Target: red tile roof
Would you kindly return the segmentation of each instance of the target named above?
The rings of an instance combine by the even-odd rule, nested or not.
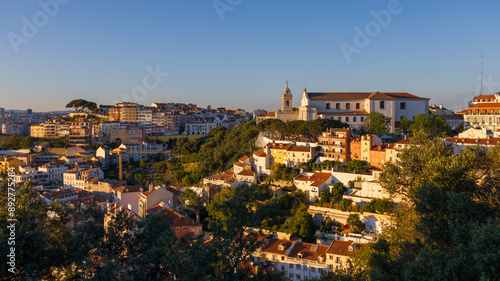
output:
[[[244,155],[246,156],[244,156],[239,159],[240,161],[244,161],[250,158],[247,157],[249,156]]]
[[[239,171],[238,175],[245,176],[253,176],[256,174],[252,171],[246,170],[244,170],[240,172]]]
[[[238,162],[240,161],[234,163],[234,165],[241,167],[246,167],[244,166],[248,165],[242,162]]]
[[[266,157],[267,155],[267,153],[263,150],[265,149],[261,149],[259,150],[254,152],[254,156],[259,157]]]
[[[327,252],[329,254],[341,255],[345,256],[349,256],[352,252],[349,251],[349,246],[353,245],[354,246],[358,246],[358,244],[351,241],[346,241],[334,240],[332,244],[330,246]]]
[[[311,147],[301,146],[295,146],[291,148],[287,151],[307,152],[310,152],[311,151]]]
[[[492,100],[496,99],[495,95],[481,95],[477,97],[474,97],[474,100],[491,99],[494,99]]]
[[[277,149],[288,150],[292,145],[293,144],[283,143],[275,143],[269,148],[272,149]]]

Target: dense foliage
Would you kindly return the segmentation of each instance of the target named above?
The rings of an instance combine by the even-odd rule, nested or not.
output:
[[[376,243],[366,245],[356,255],[348,275],[338,276],[328,275],[324,280],[496,280],[500,271],[500,198],[500,145],[489,150],[477,147],[467,148],[458,155],[454,156],[451,148],[438,139],[429,139],[428,131],[417,132],[413,140],[414,145],[405,151],[398,163],[388,164],[381,177],[382,185],[391,192],[406,198],[407,204],[401,204],[393,215],[394,225],[385,229]]]
[[[0,150],[9,150],[26,149],[30,149],[34,139],[29,136],[25,137],[21,137],[14,135],[12,135],[7,138],[1,139],[0,142]]]
[[[391,122],[391,118],[385,116],[381,113],[375,112],[377,111],[372,111],[365,119],[364,121],[363,130],[373,134],[382,135],[389,133],[390,129]]]
[[[88,101],[83,99],[77,99],[73,100],[66,105],[66,108],[74,108],[76,112],[84,110],[92,112],[96,112],[98,110],[97,105],[95,102]]]
[[[257,233],[243,234],[243,226],[250,217],[245,215],[253,209],[245,207],[245,196],[249,195],[251,200],[259,200],[259,191],[254,189],[242,188],[231,200],[218,200],[211,208],[211,217],[218,226],[213,229],[214,238],[207,243],[199,237],[187,237],[178,239],[171,229],[171,224],[166,214],[161,212],[155,215],[148,215],[144,220],[130,219],[128,215],[122,212],[105,215],[101,209],[72,210],[57,202],[47,206],[29,184],[19,188],[16,198],[16,274],[8,272],[8,264],[4,262],[0,266],[0,278],[7,280],[164,280],[171,278],[178,280],[282,280],[282,273],[266,270],[271,267],[271,263],[261,262],[253,265],[260,269],[255,272],[248,267],[244,266],[263,241],[258,239]],[[0,209],[0,216],[2,223],[0,234],[1,241],[7,241],[10,233],[6,226],[8,218],[6,204],[1,204]],[[0,253],[5,257],[9,252],[9,244],[0,243]],[[6,202],[6,190],[5,185],[1,191],[1,201]],[[231,220],[224,221],[224,215],[229,210]]]

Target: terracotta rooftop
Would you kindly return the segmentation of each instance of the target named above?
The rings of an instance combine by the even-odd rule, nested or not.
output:
[[[474,100],[491,99],[494,99],[492,100],[496,99],[495,95],[479,95],[481,96],[474,97]]]
[[[307,152],[310,152],[311,151],[311,147],[301,146],[295,146],[291,148],[287,151]]]
[[[329,180],[332,176],[332,174],[331,173],[321,172],[317,172],[309,176],[306,174],[299,175],[293,180],[311,182],[311,184],[310,185],[318,187],[322,184]]]
[[[288,150],[292,145],[293,144],[283,143],[275,143],[269,148],[272,149],[279,149]]]
[[[373,99],[396,99],[400,98],[409,99],[418,99],[425,100],[428,98],[423,98],[407,93],[392,93],[370,92],[319,92],[313,93],[315,92],[311,92],[307,94],[311,100],[350,100]]]
[[[244,170],[240,172],[239,171],[238,175],[245,176],[253,176],[256,174],[252,171],[246,170]]]
[[[263,150],[265,149],[262,149],[258,150],[254,152],[254,156],[259,157],[266,157],[267,155],[267,153]]]
[[[348,256],[353,252],[349,251],[349,246],[353,245],[354,246],[359,246],[358,244],[351,241],[348,241],[334,240],[332,244],[330,246],[327,252],[329,254],[339,255]]]
[[[234,165],[241,167],[246,167],[244,166],[248,165],[242,162],[238,161],[239,162],[235,162]]]
[[[122,186],[124,185],[113,188],[113,190],[119,192],[123,193],[134,192],[138,192],[142,191],[142,187],[140,186]]]
[[[246,156],[244,156],[239,159],[240,161],[244,161],[250,158],[247,157],[249,156],[244,155]]]

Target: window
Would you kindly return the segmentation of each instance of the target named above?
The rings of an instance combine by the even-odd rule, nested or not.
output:
[[[307,266],[305,264],[303,267],[303,271],[307,271]]]
[[[340,109],[340,103],[336,103],[336,109]]]
[[[401,102],[400,105],[400,109],[406,109],[406,102]]]
[[[313,267],[309,268],[311,269],[311,272],[315,272],[315,268]]]
[[[360,121],[363,122],[364,121],[364,117],[360,117]]]
[[[349,123],[349,117],[345,117],[347,123],[348,121]]]
[[[281,271],[285,271],[285,266],[283,264],[281,267]]]
[[[293,279],[293,273],[290,273],[289,275],[290,279]]]
[[[346,109],[350,109],[350,103],[346,103]]]
[[[341,121],[341,117],[338,117],[338,121]]]
[[[330,109],[330,103],[326,103],[326,109]]]
[[[301,275],[297,274],[296,273],[296,278],[297,280],[301,280]]]
[[[360,108],[360,103],[356,103],[356,109],[359,110]]]
[[[357,117],[353,117],[353,122],[357,122]]]
[[[186,231],[187,229],[187,227],[183,227],[183,231]]]
[[[385,107],[385,102],[384,101],[380,101],[380,107],[379,105],[380,109],[384,109]]]
[[[296,269],[300,270],[301,269],[301,265],[300,264],[296,264]]]
[[[289,268],[293,268],[293,264],[289,264]]]

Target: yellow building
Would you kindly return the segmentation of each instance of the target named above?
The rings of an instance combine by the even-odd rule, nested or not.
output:
[[[280,143],[269,143],[272,164],[277,163],[286,165],[287,157],[287,152],[292,146],[292,144]]]
[[[314,156],[314,148],[303,146],[295,146],[290,148],[287,152],[287,166],[290,167],[295,168],[299,168],[301,163],[307,162],[311,161]]]
[[[44,124],[37,124],[35,125],[31,125],[30,128],[30,136],[36,138],[41,138],[45,137],[45,133]]]
[[[23,161],[13,157],[9,157],[5,156],[0,162],[0,170],[3,174],[4,173],[8,172],[8,168],[10,167],[14,167],[14,171],[17,173],[19,170],[19,166],[23,165]]]

